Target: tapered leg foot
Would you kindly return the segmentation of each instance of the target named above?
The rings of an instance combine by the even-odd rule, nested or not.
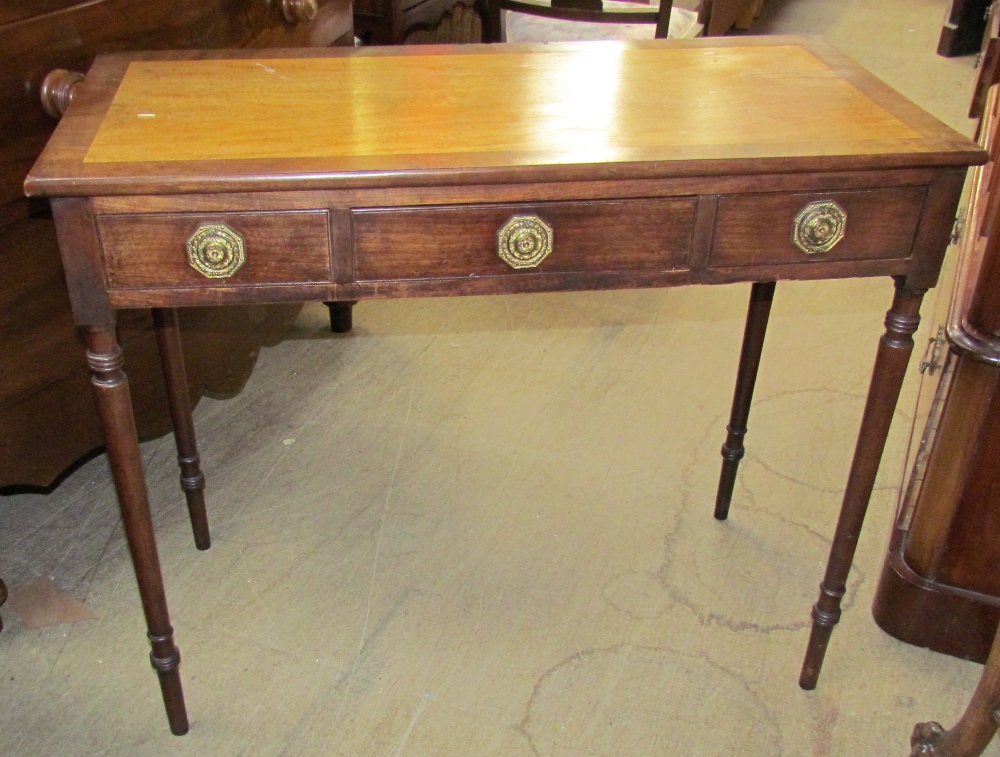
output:
[[[172,628],[168,628],[168,633],[162,636],[147,635],[151,643],[150,661],[152,666],[157,673],[170,729],[174,735],[183,735],[188,732],[189,727],[181,681],[179,674],[180,656],[179,650],[173,643]]]
[[[812,610],[812,627],[805,657],[800,674],[799,685],[803,690],[812,690],[816,687],[819,674],[834,627],[839,621],[841,614],[840,604],[845,590],[837,592],[820,585],[820,599]]]
[[[746,433],[749,413],[775,288],[775,282],[757,282],[752,286],[729,424],[727,426],[727,437],[721,451],[723,460],[716,500],[714,515],[717,520],[726,520],[728,514],[739,464],[745,453],[743,440]]]
[[[207,550],[211,544],[204,493],[205,479],[200,467],[189,392],[176,309],[157,308],[152,311],[172,419],[180,469],[180,483],[186,499],[196,547],[201,550]]]
[[[323,303],[329,308],[331,331],[335,333],[347,333],[351,331],[353,327],[353,307],[358,301],[338,301]]]
[[[897,279],[894,301],[885,318],[886,331],[881,338],[847,485],[818,600],[812,612],[812,630],[799,681],[801,688],[809,690],[816,686],[833,628],[840,618],[840,607],[881,458],[913,345],[912,336],[919,324],[919,310],[924,292],[908,290],[904,279]]]
[[[180,653],[174,644],[151,516],[127,378],[123,370],[123,356],[112,324],[88,327],[85,333],[87,350],[86,354],[100,421],[106,444],[128,545],[138,585],[151,646],[151,662],[159,677],[161,690],[171,731],[178,736],[187,732],[188,722],[179,672]]]

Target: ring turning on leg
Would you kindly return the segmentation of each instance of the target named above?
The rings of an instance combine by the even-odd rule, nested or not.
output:
[[[86,356],[99,414],[126,535],[141,598],[151,647],[151,661],[157,673],[171,731],[178,736],[186,733],[189,727],[179,672],[180,654],[174,644],[151,516],[127,378],[123,370],[123,355],[112,324],[87,327],[85,335],[87,349]]]
[[[192,410],[176,309],[154,308],[152,311],[173,426],[180,470],[180,483],[186,499],[196,546],[200,550],[207,550],[211,544],[204,494],[205,480],[201,470],[192,415]]]
[[[867,399],[845,493],[817,603],[812,611],[813,625],[799,681],[801,688],[809,690],[815,688],[833,628],[840,618],[840,607],[881,458],[913,345],[913,336],[919,324],[919,310],[924,292],[908,290],[904,279],[896,279],[896,295],[885,319],[886,330],[880,340]]]
[[[727,428],[727,437],[721,451],[723,459],[714,514],[717,520],[727,519],[739,463],[745,453],[743,439],[746,434],[749,413],[775,288],[775,282],[757,282],[752,285],[750,301],[748,309],[730,418]]]

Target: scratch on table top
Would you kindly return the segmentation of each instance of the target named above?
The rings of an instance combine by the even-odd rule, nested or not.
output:
[[[279,78],[290,81],[294,80],[292,78],[285,75],[281,74],[275,69],[264,64],[259,62],[254,64],[268,73],[278,77]]]

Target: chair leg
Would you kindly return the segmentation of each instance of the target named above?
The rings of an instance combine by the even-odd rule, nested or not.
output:
[[[775,282],[756,282],[752,286],[730,418],[727,428],[727,438],[721,450],[723,461],[717,494],[714,517],[719,520],[726,520],[728,514],[739,463],[745,453],[743,439],[746,433],[749,413],[775,288]]]
[[[196,546],[200,550],[207,550],[211,544],[204,494],[205,480],[201,470],[192,415],[192,411],[176,310],[171,308],[154,308],[152,311],[172,419],[180,469],[180,483],[186,499]]]
[[[982,754],[992,739],[997,729],[1000,716],[1000,631],[995,638],[981,678],[964,713],[952,729],[946,731],[936,722],[921,723],[916,725],[911,737],[912,757],[931,755],[938,757],[976,757]]]
[[[842,505],[818,599],[812,611],[813,625],[799,680],[800,687],[807,690],[815,688],[832,631],[841,616],[840,604],[846,590],[846,584],[888,433],[913,346],[912,336],[919,324],[919,311],[924,292],[908,290],[904,278],[896,280],[896,292],[892,306],[885,318],[886,330],[880,340],[867,399]]]
[[[331,331],[335,333],[347,333],[351,331],[353,327],[353,307],[358,301],[331,301],[323,303],[329,308],[330,323]]]

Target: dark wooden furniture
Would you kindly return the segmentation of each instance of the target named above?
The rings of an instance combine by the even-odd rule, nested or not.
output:
[[[993,0],[952,0],[939,39],[937,53],[943,56],[950,57],[973,54],[979,52],[982,45],[987,24],[987,18]]]
[[[102,434],[93,410],[86,363],[78,354],[79,337],[74,325],[48,202],[26,200],[21,189],[25,175],[44,145],[96,53],[132,49],[353,45],[351,0],[287,0],[271,3],[260,0],[178,0],[168,3],[143,0],[5,0],[0,4],[0,261],[4,274],[0,282],[0,350],[6,357],[0,364],[0,491],[14,487],[50,487],[76,461],[102,444]],[[288,328],[298,308],[286,306],[225,312],[191,308],[182,315],[189,391],[195,401],[205,391],[220,397],[237,393],[249,376],[261,345],[274,341]],[[165,384],[159,372],[153,324],[147,311],[132,311],[118,321],[119,337],[132,369],[137,430],[145,438],[169,431]],[[350,306],[334,305],[336,324],[349,330]],[[0,606],[6,598],[6,589],[0,583]]]
[[[990,147],[991,162],[975,174],[971,202],[972,210],[962,244],[962,260],[947,335],[950,351],[945,375],[936,401],[940,409],[932,417],[924,437],[925,457],[920,459],[911,480],[910,502],[904,502],[904,521],[896,527],[891,551],[880,585],[876,609],[892,624],[902,615],[911,625],[900,627],[904,640],[930,641],[929,646],[950,652],[973,651],[980,660],[983,646],[989,650],[984,672],[964,714],[953,728],[945,731],[937,722],[918,723],[911,737],[912,755],[936,755],[940,757],[974,757],[983,753],[996,732],[1000,716],[1000,636],[995,619],[1000,612],[1000,572],[997,567],[1000,526],[1000,472],[995,462],[1000,451],[1000,286],[1000,171],[996,170],[1000,140],[1000,97],[993,77],[981,124],[980,142]],[[981,637],[993,635],[992,645]]]
[[[381,45],[403,44],[407,42],[411,35],[436,28],[453,12],[456,6],[471,8],[475,0],[464,1],[458,0],[354,0],[354,26],[356,35],[366,44]]]
[[[666,39],[668,35],[670,15],[673,5],[672,0],[662,0],[657,7],[643,8],[636,3],[636,10],[624,10],[604,6],[601,0],[557,0],[553,2],[541,3],[519,0],[483,0],[483,41],[490,42],[504,41],[502,14],[505,10],[514,12],[572,21],[583,21],[610,24],[655,24],[654,37],[658,39]]]
[[[261,0],[178,0],[168,3],[145,0],[29,0],[4,0],[0,5],[0,259],[4,273],[0,285],[0,349],[6,357],[0,364],[0,489],[16,485],[46,487],[79,458],[103,443],[93,410],[87,370],[82,357],[74,357],[79,342],[65,288],[54,228],[47,202],[30,202],[23,196],[22,181],[53,130],[78,78],[67,76],[49,80],[43,103],[43,83],[53,70],[85,72],[96,53],[116,50],[327,45],[353,43],[350,0],[272,3]],[[261,343],[275,340],[295,316],[293,307],[237,312],[193,310],[184,313],[188,374],[193,392],[226,395],[237,392],[249,374]],[[159,374],[153,326],[147,311],[134,311],[119,321],[119,331],[134,376],[137,425],[142,436],[162,434],[171,427],[165,408],[165,388]]]
[[[994,39],[988,48],[973,105],[973,115],[981,118],[979,140],[993,155],[990,163],[975,172],[960,248],[961,264],[942,340],[947,345],[944,366],[896,521],[873,605],[873,615],[881,628],[903,641],[959,657],[985,662],[1000,620],[1000,471],[993,461],[1000,447],[1000,338],[989,309],[996,306],[997,281],[988,280],[992,256],[1000,257],[994,240],[1000,193],[1000,173],[996,169],[996,156],[1000,150],[997,88],[1000,72],[996,64],[1000,40]]]
[[[896,280],[842,509],[818,603],[799,685],[815,686],[840,602],[912,344],[922,293],[936,282],[968,164],[986,159],[975,144],[939,123],[835,51],[812,39],[747,37],[722,40],[388,48],[231,54],[136,54],[99,58],[25,185],[30,196],[51,196],[75,319],[85,332],[89,365],[171,730],[182,734],[188,727],[179,674],[179,656],[171,630],[115,322],[118,310],[266,302],[461,295],[755,282],[715,515],[724,517],[742,441],[773,281],[885,275]],[[559,86],[613,59],[620,85],[607,98],[592,87]],[[698,95],[698,110],[670,107],[678,99]],[[226,110],[211,107],[221,82],[228,93]],[[419,108],[407,107],[416,81],[424,88]],[[170,318],[163,318],[168,343],[178,339]],[[294,131],[284,126],[290,108],[298,114]],[[181,386],[174,416],[186,416]],[[178,351],[163,350],[166,364],[175,365]],[[762,77],[732,76],[746,70],[770,72]]]

